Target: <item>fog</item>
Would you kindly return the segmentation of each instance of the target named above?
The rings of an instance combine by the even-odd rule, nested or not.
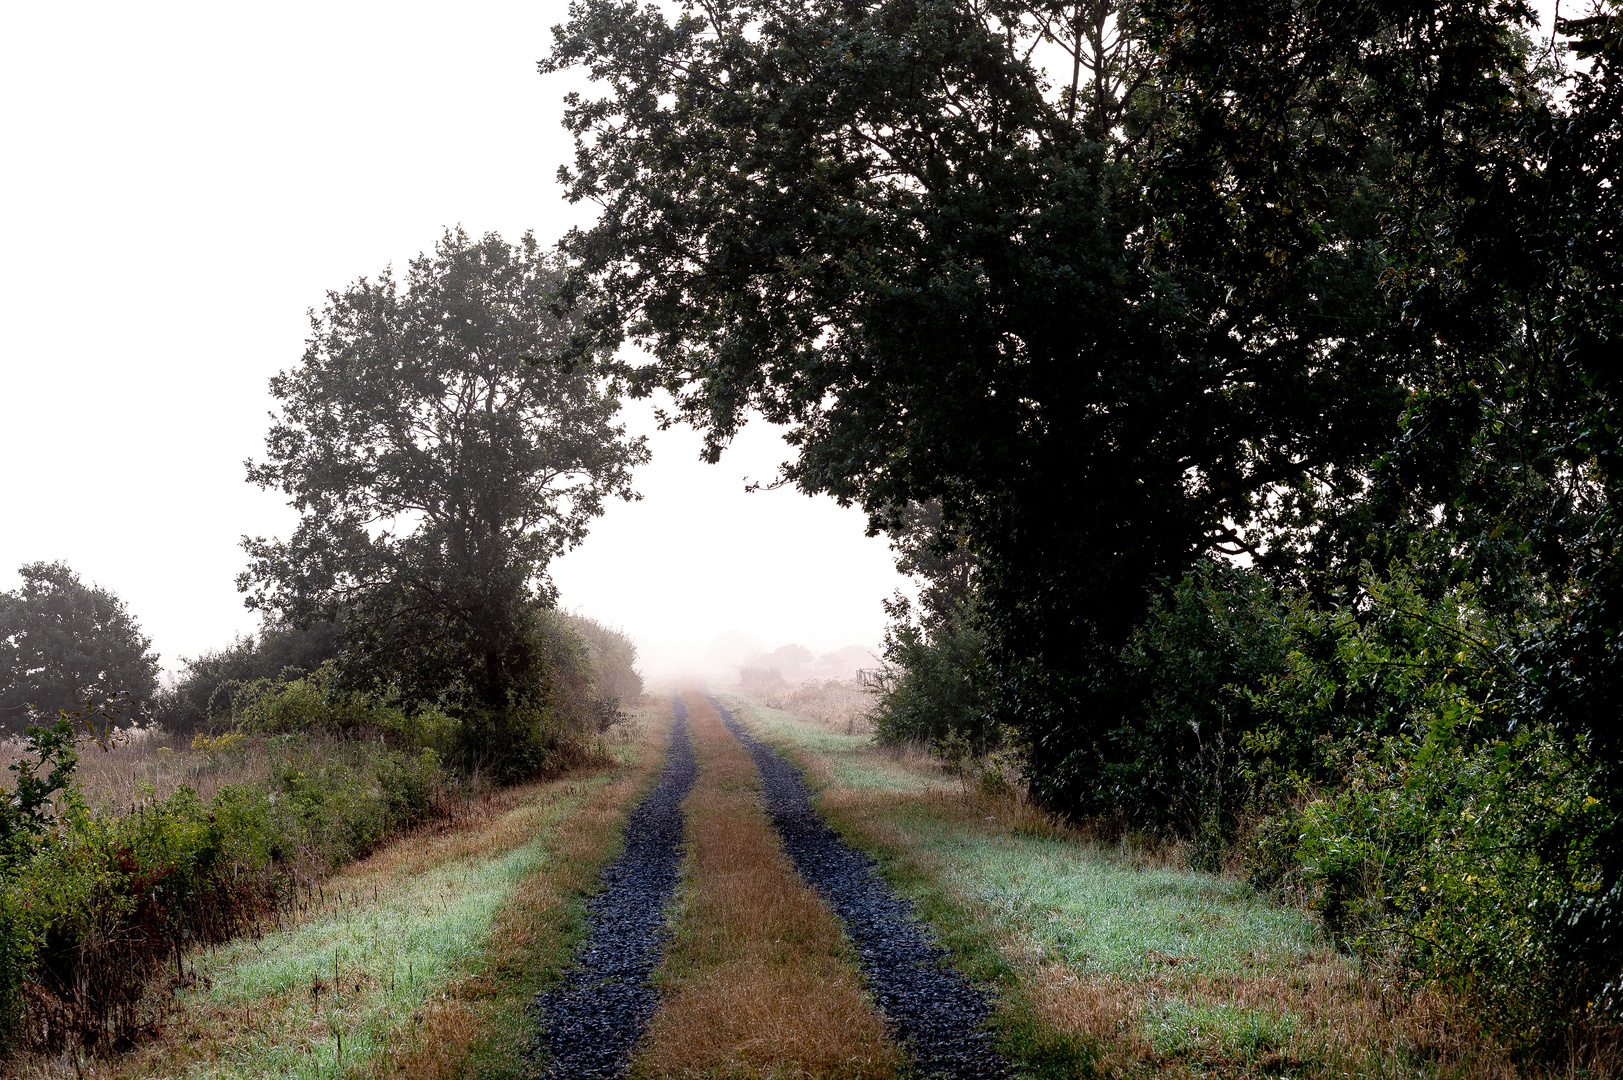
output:
[[[232,582],[244,564],[240,535],[286,535],[294,519],[278,497],[243,482],[243,460],[260,452],[269,406],[266,378],[300,359],[308,310],[328,291],[431,247],[446,226],[555,239],[584,216],[563,202],[553,176],[571,148],[558,122],[567,80],[535,73],[565,2],[483,2],[452,5],[368,2],[239,6],[197,3],[6,5],[0,17],[1,176],[7,243],[0,274],[0,451],[7,465],[0,473],[0,589],[14,588],[21,563],[57,559],[126,599],[169,668],[256,625]],[[883,541],[865,537],[861,512],[787,490],[744,493],[745,479],[770,480],[786,451],[774,431],[753,426],[718,467],[700,464],[692,431],[657,432],[647,403],[630,406],[627,422],[652,438],[654,461],[637,475],[642,502],[613,506],[584,545],[554,565],[563,604],[631,632],[653,670],[707,661],[720,635],[750,635],[768,649],[793,641],[818,651],[879,641],[882,599],[899,585]]]

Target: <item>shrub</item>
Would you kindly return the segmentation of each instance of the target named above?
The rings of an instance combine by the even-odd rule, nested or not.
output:
[[[1194,863],[1211,871],[1221,867],[1223,846],[1244,814],[1255,806],[1266,769],[1262,759],[1278,760],[1285,743],[1259,690],[1285,671],[1292,633],[1291,608],[1262,576],[1222,564],[1206,563],[1185,577],[1151,611],[1125,651],[1126,667],[1144,702],[1140,714],[1111,739],[1117,758],[1106,772],[1108,788],[1096,795],[1096,804],[1147,828],[1169,825],[1193,840]]]
[[[636,669],[637,647],[627,634],[579,614],[564,614],[562,624],[584,644],[591,672],[592,692],[596,698],[613,703],[615,707],[636,702],[643,696],[643,679]]]
[[[872,713],[880,741],[893,745],[916,742],[938,750],[949,744],[971,754],[982,754],[1001,745],[1004,731],[990,718],[989,702],[983,676],[983,636],[974,624],[972,610],[961,607],[953,615],[921,625],[909,621],[904,603],[890,604],[895,619],[886,634],[882,667],[871,679],[878,696]]]
[[[234,725],[241,731],[265,734],[296,734],[325,733],[346,737],[383,738],[394,744],[412,746],[437,743],[445,738],[451,724],[448,716],[438,708],[410,708],[374,695],[341,692],[337,687],[337,672],[329,661],[306,676],[282,680],[256,680],[237,689],[234,702]]]
[[[160,692],[155,703],[156,720],[168,731],[182,736],[232,723],[235,701],[245,687],[298,679],[313,672],[337,657],[337,623],[318,622],[305,629],[267,621],[256,636],[238,637],[231,645],[186,661],[181,678],[172,688]]]
[[[1516,709],[1519,676],[1508,660],[1522,631],[1483,610],[1468,587],[1439,588],[1396,568],[1383,579],[1367,574],[1356,600],[1331,609],[1313,609],[1295,598],[1281,638],[1288,649],[1272,675],[1263,666],[1243,694],[1258,720],[1244,739],[1240,771],[1252,779],[1255,812],[1263,815],[1250,843],[1254,881],[1276,885],[1292,879],[1307,887],[1333,939],[1368,963],[1456,993],[1485,1025],[1514,1047],[1529,1050],[1553,1048],[1577,1025],[1616,1008],[1608,998],[1619,975],[1615,955],[1595,946],[1573,948],[1571,913],[1601,887],[1604,837],[1616,826],[1616,811],[1596,796],[1598,767],[1583,746],[1559,738],[1550,724],[1527,722]]]
[[[0,800],[0,1053],[16,1042],[55,1051],[74,1041],[105,1049],[129,1040],[141,1023],[137,1008],[150,977],[187,945],[228,939],[282,903],[299,882],[323,876],[440,810],[449,777],[442,763],[467,771],[486,770],[505,782],[568,768],[594,756],[589,741],[620,717],[617,698],[596,692],[602,684],[639,692],[629,639],[590,623],[595,638],[582,638],[556,613],[540,611],[525,646],[531,664],[501,710],[478,705],[476,695],[453,690],[436,703],[403,701],[388,688],[372,694],[344,688],[332,661],[281,677],[218,682],[231,690],[230,732],[195,734],[192,751],[213,758],[239,756],[261,746],[271,765],[266,780],[223,785],[207,804],[189,786],[130,810],[90,811],[73,781],[78,761],[75,725],[109,738],[112,713],[85,711],[30,730],[14,786]]]
[[[1326,926],[1339,942],[1378,964],[1397,967],[1464,995],[1486,1026],[1522,1049],[1555,1044],[1574,1024],[1607,1008],[1605,986],[1616,975],[1562,949],[1569,902],[1599,888],[1600,873],[1595,840],[1614,823],[1615,812],[1590,794],[1595,769],[1556,740],[1548,729],[1522,730],[1488,742],[1474,742],[1470,729],[1481,720],[1467,704],[1436,712],[1426,730],[1393,737],[1357,762],[1345,789],[1308,805],[1301,815],[1298,857],[1308,880],[1317,885]]]
[[[756,666],[744,666],[739,669],[740,686],[746,693],[767,698],[778,698],[791,692],[792,686],[776,669]]]
[[[220,941],[240,932],[283,900],[297,881],[324,874],[437,812],[444,786],[438,757],[432,749],[392,749],[374,741],[336,740],[307,732],[252,736],[267,740],[274,773],[268,782],[224,786],[207,805],[189,787],[128,813],[90,813],[67,782],[56,788],[55,812],[47,828],[16,830],[0,873],[0,1033],[0,1049],[16,1041],[55,1051],[73,1040],[105,1048],[129,1039],[141,1023],[137,1007],[150,976],[188,944]],[[54,731],[35,728],[32,759],[19,770],[72,781],[72,741],[56,740]],[[245,735],[211,739],[203,752],[231,753]]]

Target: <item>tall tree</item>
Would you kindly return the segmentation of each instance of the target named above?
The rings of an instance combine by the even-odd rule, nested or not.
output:
[[[85,584],[66,564],[40,562],[21,567],[22,586],[15,591],[0,593],[0,730],[21,731],[28,721],[31,707],[51,716],[57,710],[74,711],[93,699],[99,704],[115,696],[128,695],[127,704],[138,717],[149,707],[158,687],[158,658],[121,599],[105,589]]]
[[[1240,4],[1138,4],[1131,15],[1086,4],[1033,5],[962,0],[745,0],[686,8],[676,17],[624,0],[576,0],[544,69],[583,65],[606,92],[571,97],[566,122],[578,137],[569,195],[602,205],[597,225],[568,237],[576,290],[600,298],[588,325],[606,348],[630,337],[648,349],[636,386],[668,388],[717,453],[751,409],[792,427],[794,483],[864,505],[876,529],[903,528],[895,508],[935,500],[977,560],[978,607],[999,714],[1025,731],[1040,795],[1079,810],[1110,759],[1110,733],[1124,718],[1118,653],[1156,586],[1213,549],[1265,558],[1280,540],[1293,560],[1318,533],[1295,517],[1366,490],[1373,460],[1396,436],[1411,373],[1439,331],[1438,319],[1417,331],[1392,271],[1425,265],[1411,254],[1437,208],[1418,196],[1441,192],[1445,204],[1497,149],[1475,138],[1519,77],[1514,33],[1522,8],[1496,16],[1483,0],[1438,4],[1396,0],[1354,9],[1263,0]],[[1070,53],[1057,91],[1037,60],[1054,43]]]
[[[458,229],[410,264],[402,283],[389,271],[330,295],[321,314],[311,313],[311,336],[301,364],[272,378],[271,391],[278,403],[264,461],[249,465],[250,481],[285,492],[301,518],[290,540],[244,539],[252,563],[239,582],[250,604],[299,625],[341,619],[339,664],[350,686],[390,686],[422,701],[451,697],[497,709],[545,675],[533,612],[554,602],[546,571],[552,558],[581,541],[609,498],[634,499],[630,470],[648,457],[642,438],[631,439],[615,420],[619,405],[614,382],[591,356],[559,359],[576,325],[550,312],[559,273],[528,233],[515,247],[492,234],[475,241]]]

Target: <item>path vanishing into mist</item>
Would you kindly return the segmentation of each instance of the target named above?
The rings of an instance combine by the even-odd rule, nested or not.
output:
[[[755,766],[747,780],[752,807],[763,813],[793,874],[780,891],[809,886],[844,936],[841,955],[854,961],[867,1008],[876,1012],[888,1040],[916,1075],[964,1080],[1005,1077],[1010,1072],[982,1025],[992,1008],[986,995],[950,967],[908,903],[885,883],[872,859],[848,845],[817,813],[802,773],[770,746],[751,735],[737,717],[710,694],[689,690],[672,699],[668,761],[655,787],[627,820],[623,853],[603,870],[600,890],[588,906],[585,937],[559,984],[536,999],[538,1065],[547,1077],[614,1077],[630,1071],[640,1050],[680,1029],[683,1021],[659,1016],[667,983],[657,971],[681,934],[703,934],[710,928],[682,926],[703,903],[680,898],[686,891],[701,896],[709,883],[689,807],[712,789],[739,786],[720,756],[743,749]],[[729,972],[727,951],[746,953],[756,944],[731,938],[683,966],[688,983],[702,986],[705,963]],[[747,1021],[735,1039],[746,1056],[762,1041],[795,1042],[770,1030],[751,1033]],[[724,747],[697,728],[699,756],[690,737],[690,721],[722,727],[736,744]],[[819,986],[802,986],[792,1009],[817,1014]],[[889,1075],[882,1052],[862,1060],[880,1064],[850,1067],[853,1075]],[[746,997],[771,995],[752,986],[737,988]],[[765,852],[756,861],[771,862],[777,853]],[[758,1045],[752,1063],[765,1064]],[[716,1049],[718,1061],[726,1060],[726,1047]],[[756,1027],[772,1028],[770,1015]]]

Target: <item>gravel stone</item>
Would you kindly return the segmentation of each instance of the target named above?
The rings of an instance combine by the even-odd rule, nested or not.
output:
[[[911,1054],[920,1075],[958,1080],[1009,1077],[1009,1065],[990,1045],[991,1034],[979,1027],[992,1010],[987,995],[945,964],[945,952],[932,942],[915,917],[910,902],[894,893],[879,876],[873,860],[846,844],[815,812],[801,773],[768,746],[753,738],[716,699],[708,698],[729,730],[753,756],[762,779],[764,801],[784,847],[802,877],[827,899],[855,945],[868,986],[893,1032]]]
[[[540,1020],[539,1046],[547,1052],[539,1075],[566,1079],[621,1076],[657,1004],[657,993],[648,980],[666,944],[665,909],[674,892],[681,858],[684,820],[681,805],[697,777],[697,766],[687,733],[685,704],[678,698],[674,703],[668,762],[656,787],[631,814],[625,830],[625,851],[601,871],[602,891],[588,903],[585,938],[574,962],[554,988],[537,996],[534,1005]]]

